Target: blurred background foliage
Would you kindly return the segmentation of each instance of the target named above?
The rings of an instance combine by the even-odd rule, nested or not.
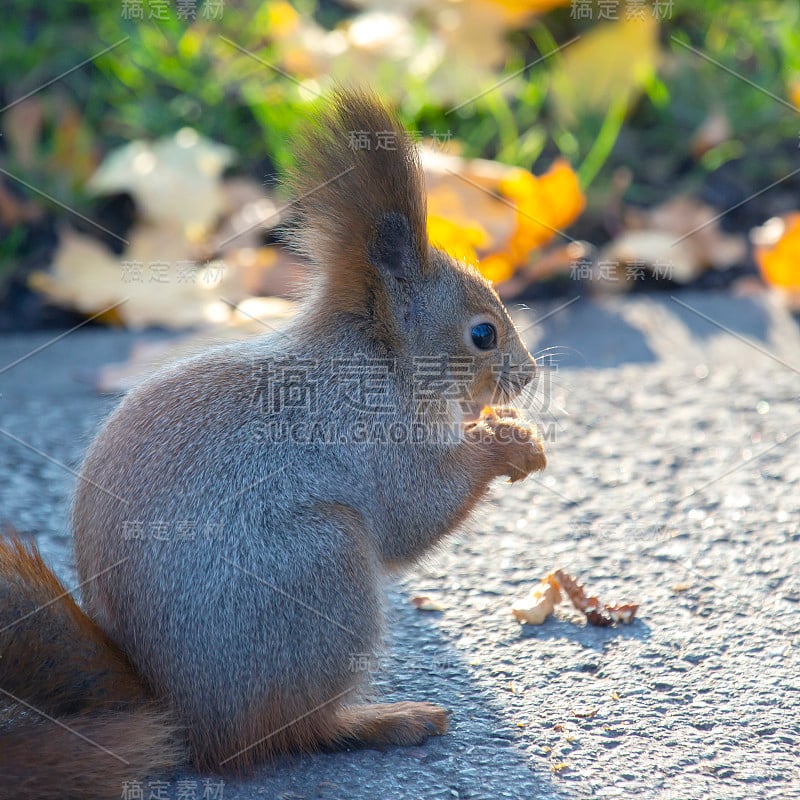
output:
[[[800,4],[791,0],[658,0],[609,2],[602,0],[354,0],[349,3],[317,0],[68,0],[48,5],[27,0],[5,0],[0,49],[0,166],[21,186],[56,213],[58,202],[110,225],[125,209],[88,194],[85,185],[106,154],[133,140],[166,137],[187,126],[234,150],[234,170],[269,186],[291,162],[290,138],[315,98],[334,82],[366,82],[395,104],[406,126],[461,156],[490,159],[542,173],[559,157],[570,163],[589,202],[576,233],[597,242],[610,237],[602,222],[608,205],[622,192],[630,204],[652,205],[680,189],[702,188],[725,196],[728,178],[708,185],[708,177],[735,162],[735,182],[758,189],[796,169],[800,129]],[[0,269],[8,269],[27,242],[23,221],[0,231]]]
[[[421,132],[446,134],[463,143],[465,154],[531,167],[545,149],[557,150],[579,168],[595,155],[582,174],[585,187],[595,175],[622,128],[645,133],[654,154],[685,148],[687,136],[696,130],[713,105],[728,114],[735,135],[722,151],[707,156],[703,167],[714,168],[749,145],[768,145],[783,137],[797,139],[797,114],[691,51],[688,45],[792,102],[793,92],[800,96],[800,4],[775,0],[708,0],[641,4],[643,17],[659,21],[658,50],[649,41],[648,25],[608,39],[605,60],[645,58],[638,77],[645,96],[635,99],[625,71],[591,58],[574,85],[560,79],[559,63],[568,53],[541,59],[565,43],[613,20],[634,22],[640,11],[627,11],[624,3],[570,2],[413,2],[348,4],[308,0],[210,0],[178,4],[165,0],[73,0],[47,5],[25,0],[7,0],[4,6],[0,75],[5,106],[109,46],[121,43],[44,91],[44,118],[37,141],[29,143],[47,185],[70,192],[78,190],[102,152],[131,139],[160,137],[187,125],[236,149],[243,165],[287,166],[291,160],[289,137],[310,100],[333,80],[364,80],[396,101],[405,124]],[[594,97],[563,98],[564,92],[593,79]],[[449,114],[448,109],[503,80],[504,84]],[[551,11],[534,17],[524,12],[549,7]],[[605,86],[596,73],[609,72]]]

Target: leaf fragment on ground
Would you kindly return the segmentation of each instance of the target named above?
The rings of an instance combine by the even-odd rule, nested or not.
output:
[[[529,624],[542,624],[553,612],[555,607],[561,600],[561,591],[569,598],[575,608],[585,615],[589,624],[604,627],[619,623],[626,624],[632,622],[638,609],[638,604],[601,604],[597,597],[586,595],[584,588],[575,578],[561,569],[558,569],[548,575],[529,593],[528,597],[512,606],[512,613],[519,622]]]
[[[556,605],[561,602],[561,595],[558,583],[549,576],[532,589],[528,596],[512,606],[512,613],[519,622],[536,625],[542,624],[554,611]]]
[[[418,611],[433,612],[439,612],[444,611],[444,606],[439,602],[429,596],[423,595],[412,597],[411,602]]]

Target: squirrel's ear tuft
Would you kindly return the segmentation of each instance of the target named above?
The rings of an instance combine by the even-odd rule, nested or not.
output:
[[[374,292],[376,283],[389,275],[407,281],[425,273],[428,255],[424,179],[415,145],[394,116],[373,95],[360,91],[340,89],[334,93],[308,125],[299,143],[295,169],[286,180],[294,192],[293,213],[294,225],[290,230],[291,243],[319,266],[328,299],[339,297],[352,306]]]
[[[399,280],[407,280],[412,278],[418,266],[414,245],[413,235],[408,221],[406,217],[396,212],[389,212],[378,221],[367,253],[371,264],[381,271],[390,275]]]

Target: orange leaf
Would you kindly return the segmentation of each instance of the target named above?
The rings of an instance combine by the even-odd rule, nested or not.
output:
[[[523,261],[532,250],[546,243],[563,228],[567,226],[577,218],[585,206],[585,198],[580,188],[576,174],[565,160],[559,158],[544,175],[537,177],[522,169],[514,170],[500,181],[499,190],[515,204],[517,211],[517,229],[513,235],[510,244],[511,252],[517,260]]]
[[[478,262],[477,249],[487,246],[490,240],[487,232],[478,222],[463,220],[458,221],[435,214],[429,214],[427,219],[429,239],[433,245],[443,250],[455,258],[474,264]]]
[[[585,200],[576,175],[564,159],[556,160],[545,174],[537,177],[524,169],[479,159],[469,160],[425,149],[423,153],[428,187],[428,233],[432,243],[454,256],[478,265],[483,275],[495,283],[507,281],[517,268],[527,263],[532,252],[547,242],[563,228],[571,224],[584,208]]]
[[[800,78],[796,78],[789,84],[788,91],[788,98],[793,105],[800,108]]]
[[[569,4],[570,0],[489,0],[489,4],[497,7],[498,12],[505,14],[509,22],[521,22],[531,15],[544,13],[560,6],[564,6]]]
[[[479,263],[478,267],[482,275],[490,281],[494,283],[499,283],[510,279],[514,273],[515,269],[514,259],[510,253],[501,252],[491,254],[481,259]]]
[[[800,289],[800,213],[793,213],[785,217],[782,235],[775,243],[769,246],[757,247],[755,251],[755,257],[765,281],[771,285],[784,289],[796,291]]]

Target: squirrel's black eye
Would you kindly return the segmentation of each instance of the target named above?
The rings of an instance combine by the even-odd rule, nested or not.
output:
[[[497,346],[497,333],[495,327],[491,324],[487,322],[483,322],[476,325],[471,329],[470,333],[473,344],[480,350],[490,350]]]

